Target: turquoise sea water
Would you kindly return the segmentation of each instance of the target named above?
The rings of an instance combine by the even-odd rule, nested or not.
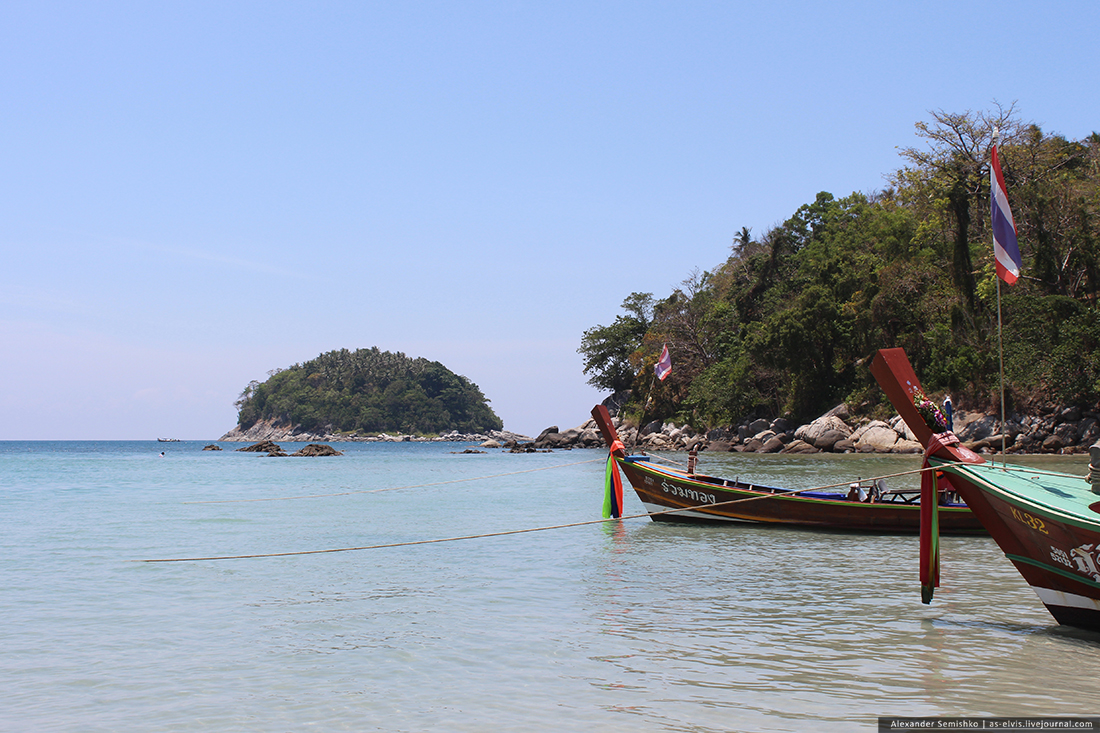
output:
[[[943,584],[931,606],[920,604],[916,538],[818,533],[771,528],[668,525],[641,519],[487,538],[350,552],[148,564],[140,560],[309,551],[436,539],[597,520],[602,502],[603,452],[459,455],[462,444],[341,444],[342,458],[274,458],[255,454],[201,451],[203,443],[109,442],[0,442],[0,578],[0,731],[872,731],[878,715],[1097,715],[1100,696],[1100,636],[1058,627],[989,538],[945,538]],[[796,489],[917,468],[917,456],[702,456],[703,470]],[[1043,465],[1084,474],[1084,459],[1060,459]],[[626,511],[642,511],[631,491]]]

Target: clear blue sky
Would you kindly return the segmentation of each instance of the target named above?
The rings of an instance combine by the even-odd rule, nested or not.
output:
[[[1100,129],[1100,2],[599,2],[27,2],[7,0],[0,13],[0,439],[215,439],[236,424],[234,401],[247,382],[332,349],[374,346],[439,361],[481,386],[508,429],[532,435],[549,425],[577,426],[602,395],[586,385],[577,348],[584,329],[611,322],[632,290],[665,296],[694,270],[723,262],[740,227],[759,235],[825,190],[837,195],[878,190],[900,162],[896,148],[917,144],[913,126],[935,109],[959,112],[1015,103],[1022,119],[1075,139]]]

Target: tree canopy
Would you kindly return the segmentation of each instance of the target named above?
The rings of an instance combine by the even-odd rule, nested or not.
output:
[[[306,431],[377,433],[395,431],[407,434],[436,434],[454,430],[471,433],[502,429],[503,424],[489,406],[489,401],[475,384],[465,377],[457,375],[438,362],[372,348],[352,351],[345,349],[325,353],[310,361],[272,372],[264,383],[253,381],[245,388],[237,402],[239,428],[247,429],[260,420],[273,420],[299,426]]]
[[[1014,109],[988,112],[935,113],[915,127],[924,147],[903,148],[904,165],[890,176],[887,190],[837,198],[825,191],[757,239],[744,227],[734,238],[729,258],[710,271],[696,271],[666,298],[652,302],[652,316],[643,324],[629,306],[613,325],[586,330],[579,350],[595,386],[633,393],[627,408],[641,419],[680,419],[701,426],[728,425],[753,416],[813,417],[840,401],[869,406],[882,401],[866,366],[878,348],[903,346],[929,390],[951,393],[976,408],[994,405],[998,395],[997,286],[989,225],[989,153],[995,134],[1024,262],[1023,277],[1014,287],[1001,287],[1006,387],[1016,405],[1056,403],[1095,404],[1100,396],[1100,319],[1096,301],[1100,280],[1100,134],[1076,142],[1019,121]],[[674,364],[671,376],[661,383],[652,374],[663,344],[668,344]]]

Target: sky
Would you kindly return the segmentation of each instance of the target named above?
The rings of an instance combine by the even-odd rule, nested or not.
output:
[[[1100,2],[945,2],[522,2],[65,2],[6,0],[0,14],[0,440],[216,439],[236,425],[235,401],[248,382],[335,349],[378,348],[440,362],[479,385],[508,430],[534,436],[547,426],[579,426],[604,395],[587,384],[577,349],[585,329],[611,323],[632,291],[665,297],[693,273],[721,265],[742,226],[760,236],[824,190],[838,196],[883,189],[902,148],[921,144],[913,129],[934,110],[965,113],[1015,104],[1020,119],[1075,140],[1099,130]]]

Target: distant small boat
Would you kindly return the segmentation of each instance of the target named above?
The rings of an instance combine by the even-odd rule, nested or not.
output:
[[[163,443],[180,442],[180,440],[175,438],[158,438],[157,441]]]
[[[654,521],[736,522],[826,530],[902,534],[918,534],[920,527],[919,491],[883,491],[881,483],[868,485],[855,482],[840,488],[796,491],[715,477],[655,464],[647,455],[629,455],[619,438],[606,407],[598,404],[591,412],[611,452],[611,459],[624,474]],[[942,532],[958,534],[984,534],[983,526],[964,503],[945,503],[940,509]]]
[[[1092,487],[1085,477],[1018,466],[992,464],[962,445],[956,436],[939,423],[933,428],[918,407],[929,404],[904,350],[895,348],[880,350],[873,361],[871,371],[894,406],[926,449],[925,462],[932,470],[923,473],[922,492],[926,495],[945,489],[958,492],[1058,623],[1100,632],[1100,495],[1100,477],[1093,478]],[[928,604],[939,581],[939,558],[935,511],[929,512],[921,531],[921,568],[922,600]],[[1100,445],[1090,450],[1095,471],[1100,471]]]

